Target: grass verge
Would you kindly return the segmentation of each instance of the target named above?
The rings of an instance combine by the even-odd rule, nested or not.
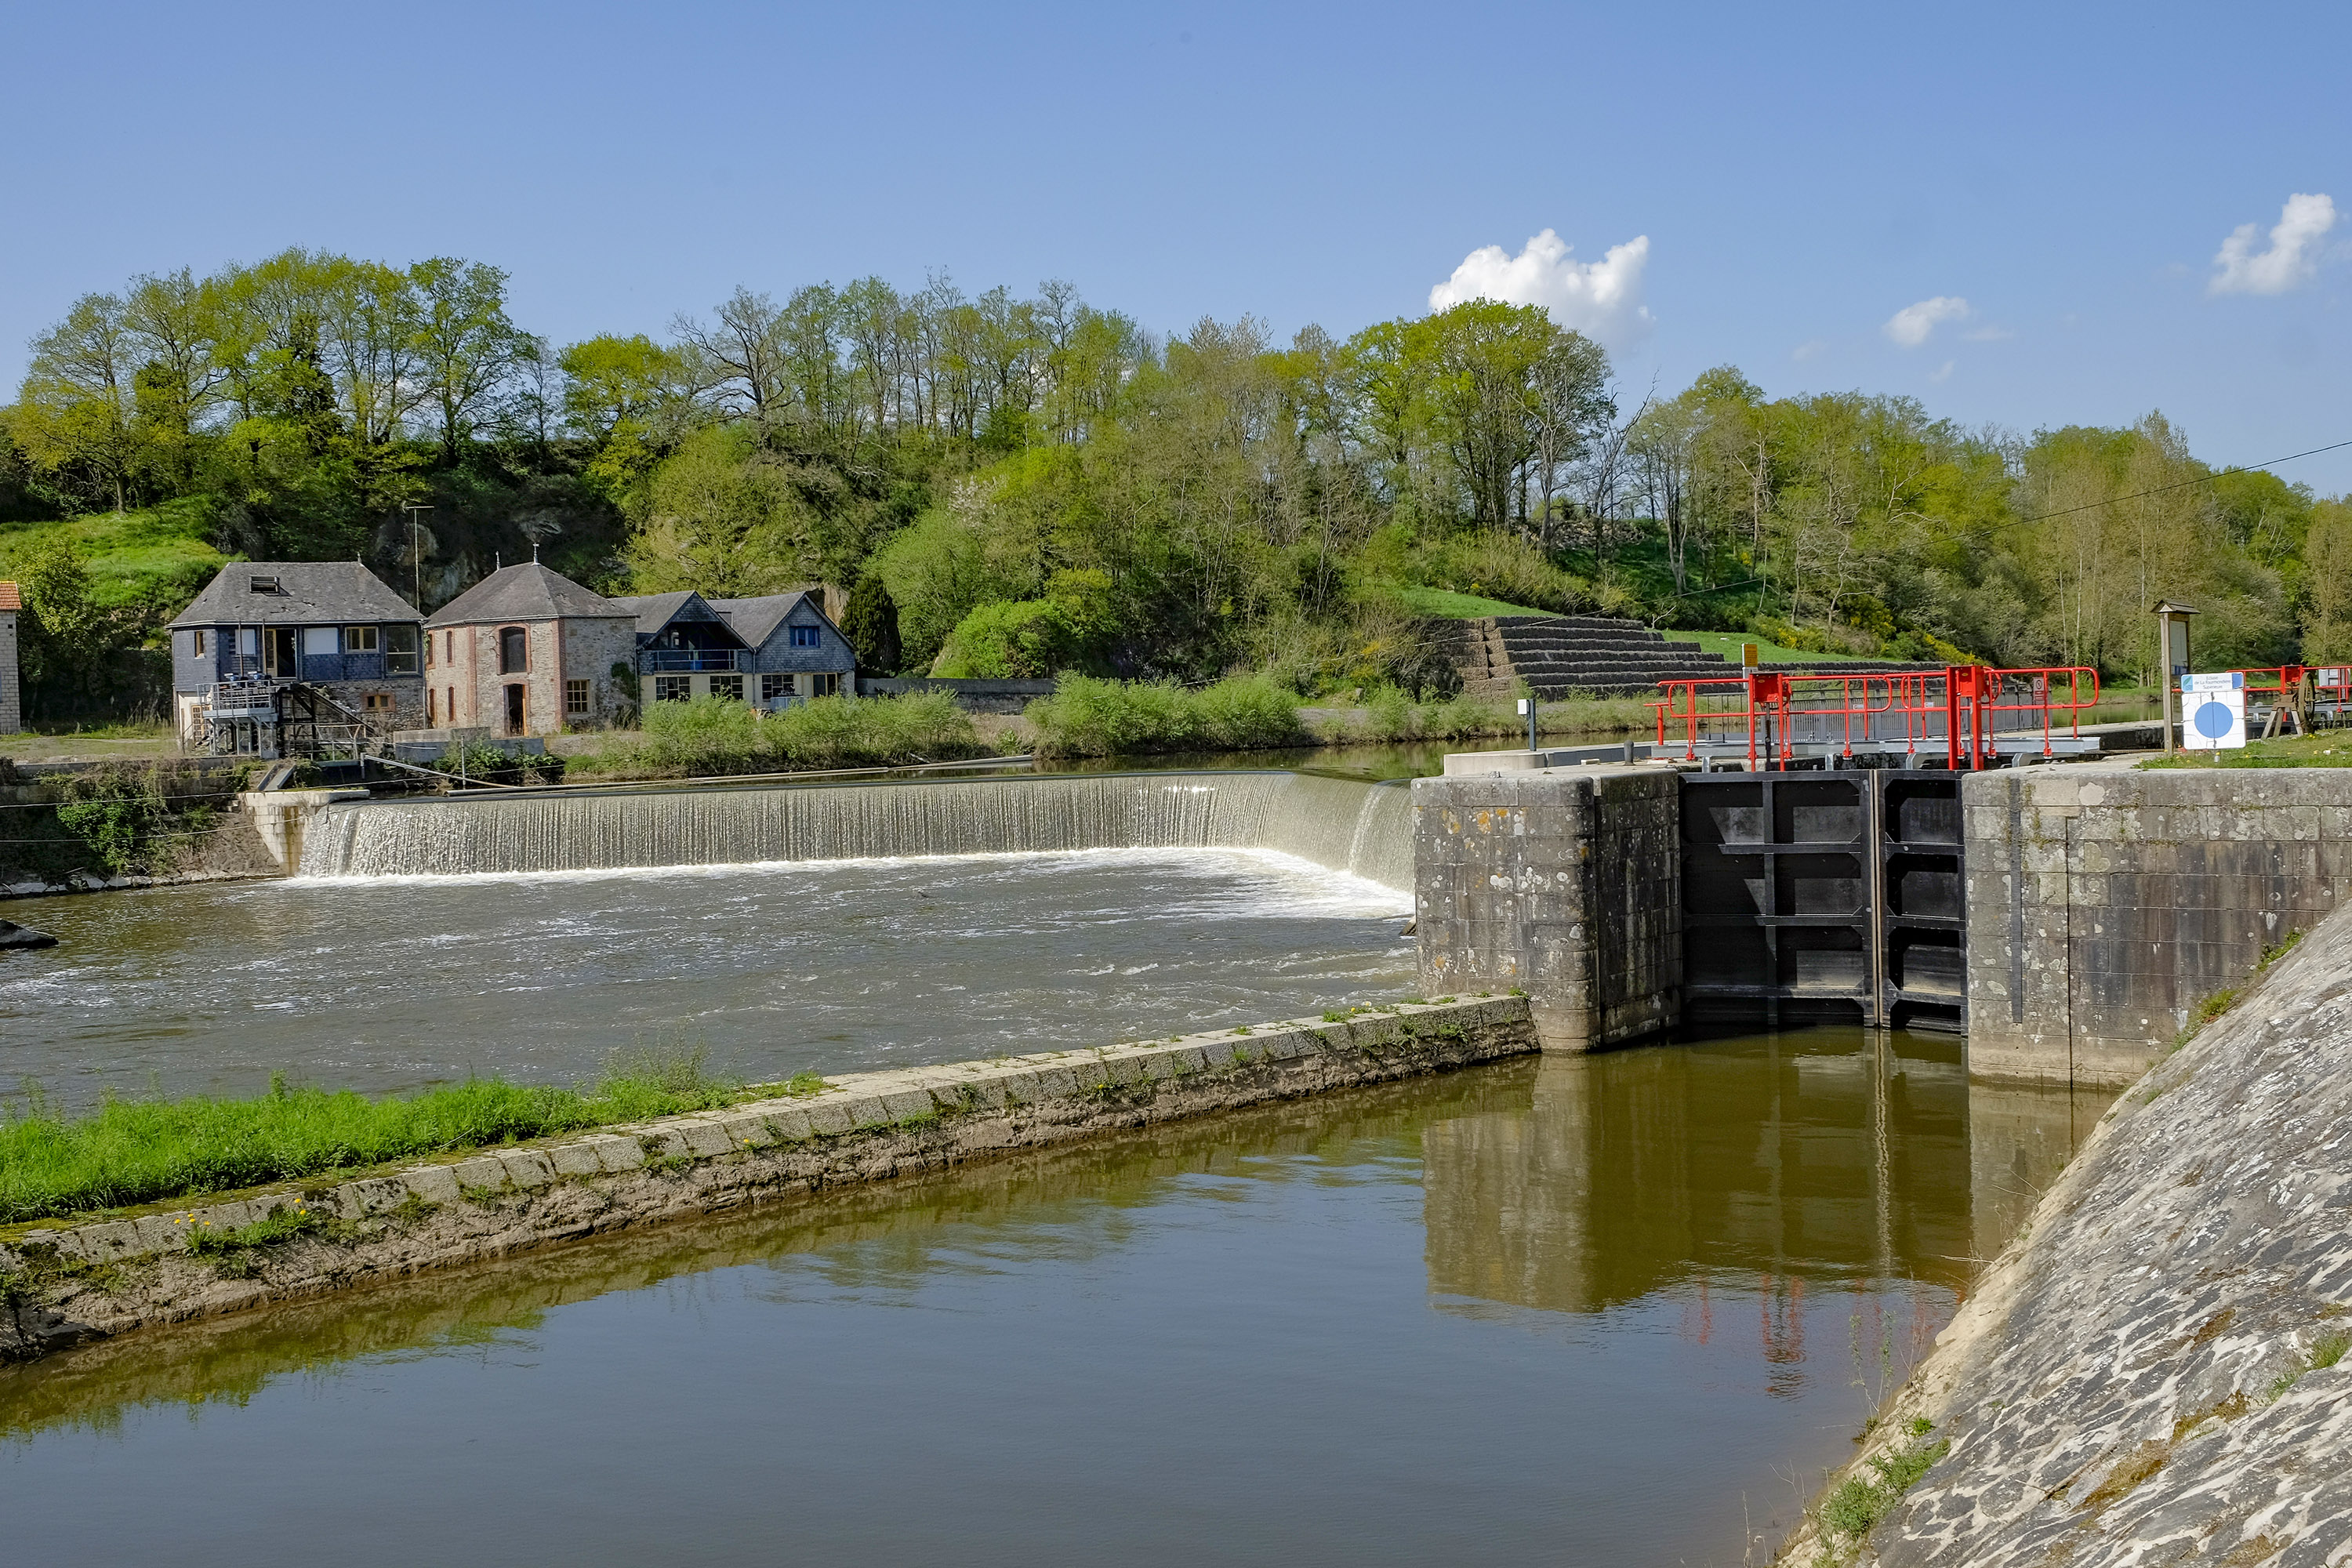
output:
[[[2243,749],[2222,752],[2177,752],[2138,763],[2140,769],[2352,767],[2352,730],[2322,731],[2307,736],[2292,736],[2268,740],[2251,740]]]
[[[1396,688],[1384,688],[1369,695],[1360,716],[1327,727],[1320,737],[1328,743],[1417,741],[1446,741],[1486,737],[1524,737],[1527,724],[1511,703],[1458,697],[1443,702],[1419,704]],[[1539,705],[1538,721],[1539,736],[1620,736],[1632,732],[1648,734],[1654,730],[1654,715],[1647,701],[1637,698],[1577,698]]]
[[[812,1095],[825,1086],[814,1074],[802,1074],[782,1086],[752,1087],[707,1074],[702,1051],[616,1053],[601,1078],[577,1088],[515,1084],[489,1078],[407,1096],[379,1098],[274,1083],[269,1093],[256,1097],[108,1101],[88,1116],[69,1117],[50,1110],[36,1098],[26,1112],[0,1120],[0,1224],[15,1224],[207,1194],[719,1107],[772,1094]]]

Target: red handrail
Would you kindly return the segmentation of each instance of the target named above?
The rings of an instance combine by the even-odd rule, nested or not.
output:
[[[2054,754],[2053,739],[2060,728],[2077,733],[2084,711],[2096,707],[2099,687],[2096,671],[2085,667],[2042,667],[2010,669],[1964,665],[1942,669],[1847,672],[1754,671],[1739,676],[1663,681],[1663,698],[1653,702],[1659,750],[1672,744],[1668,730],[1678,731],[1688,760],[1696,760],[1702,731],[1745,733],[1748,767],[1764,759],[1783,763],[1795,757],[1794,721],[1802,717],[1839,731],[1842,755],[1852,757],[1858,733],[1864,747],[1900,746],[1914,753],[1940,729],[1948,767],[1983,768],[1997,753],[1998,735],[2039,728],[2044,755]],[[1891,715],[1900,715],[1902,733],[1893,735]],[[2004,715],[2023,715],[2023,721],[2004,723]]]

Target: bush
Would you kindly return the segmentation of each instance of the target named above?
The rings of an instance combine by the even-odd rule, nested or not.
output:
[[[1061,605],[1050,600],[988,603],[972,611],[950,633],[930,673],[942,678],[1000,679],[1045,678],[1078,661],[1081,641],[1079,629]]]
[[[1297,716],[1297,696],[1265,675],[1234,678],[1196,691],[1164,683],[1128,683],[1066,674],[1054,695],[1029,704],[1025,716],[1036,736],[1035,751],[1048,756],[1105,756],[1168,751],[1264,749],[1312,743]]]
[[[908,764],[981,755],[983,749],[971,721],[947,692],[918,692],[888,697],[814,699],[765,715],[743,702],[713,697],[653,704],[645,711],[643,731],[634,742],[618,741],[601,752],[569,759],[572,774],[614,777],[696,777],[852,766]]]

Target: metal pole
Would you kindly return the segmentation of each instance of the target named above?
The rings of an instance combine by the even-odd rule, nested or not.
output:
[[[2158,612],[2159,646],[2157,662],[2161,682],[2160,717],[2163,733],[2163,752],[2169,753],[2177,750],[2173,715],[2171,660],[2170,616],[2168,609],[2159,608]]]
[[[1531,693],[1528,702],[1528,750],[1532,752],[1538,750],[1538,707],[1539,699]]]

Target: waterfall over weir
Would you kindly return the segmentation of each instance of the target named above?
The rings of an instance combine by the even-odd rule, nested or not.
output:
[[[1371,784],[1294,773],[1176,772],[1127,774],[1055,774],[954,781],[454,798],[332,805],[307,835],[301,873],[314,876],[462,875],[1106,848],[1239,848],[1280,851],[1407,892],[1412,885],[1410,790],[1402,784]]]

